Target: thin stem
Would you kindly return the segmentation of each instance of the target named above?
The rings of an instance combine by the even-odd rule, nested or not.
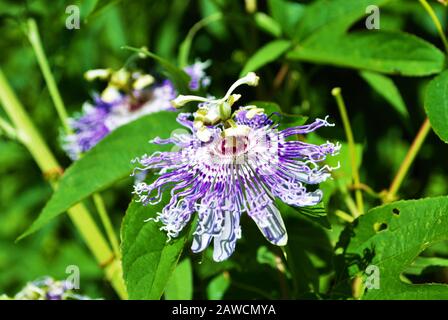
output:
[[[37,130],[26,113],[23,107],[10,87],[0,68],[0,100],[6,113],[16,128],[16,132],[19,139],[29,151],[45,175],[52,172],[61,172],[62,170],[55,158],[45,143]]]
[[[364,291],[364,286],[363,279],[361,276],[357,276],[353,279],[352,286],[352,294],[354,298],[358,300],[362,298]]]
[[[354,183],[356,185],[360,185],[360,180],[357,163],[355,144],[354,138],[349,119],[347,113],[346,107],[342,96],[340,88],[334,88],[332,91],[332,95],[334,96],[337,103],[342,120],[348,143],[349,147],[350,159],[353,177]],[[362,194],[361,190],[355,190],[355,197],[358,210],[360,214],[364,214],[364,207]]]
[[[54,178],[49,181],[53,189],[57,188],[57,178],[63,170],[51,151],[30,119],[24,108],[17,98],[3,74],[0,68],[0,101],[5,111],[17,129],[18,137],[31,154],[39,167],[45,176]],[[122,270],[121,263],[115,256],[85,206],[81,204],[77,204],[68,210],[68,215],[82,236],[88,247],[101,267],[105,269],[106,276],[117,293],[123,299],[127,298],[127,295],[122,276]]]
[[[62,99],[60,94],[57,88],[55,80],[50,69],[49,64],[42,45],[37,25],[34,19],[29,19],[28,22],[28,33],[27,31],[28,38],[31,44],[47,85],[51,97],[56,108],[56,110],[64,128],[65,132],[68,134],[72,133],[72,130],[68,124],[68,115]]]
[[[223,16],[221,12],[208,16],[194,24],[189,31],[185,39],[180,46],[178,57],[178,65],[181,69],[188,65],[188,59],[193,39],[196,34],[199,30],[216,21],[222,20]]]
[[[347,222],[351,223],[355,220],[354,219],[352,216],[345,212],[341,210],[336,210],[335,213],[336,216]]]
[[[120,249],[118,240],[116,236],[116,234],[113,227],[108,215],[106,207],[102,197],[98,193],[94,193],[93,198],[94,202],[99,215],[106,232],[108,238],[116,257],[120,257]]]
[[[127,294],[123,279],[121,262],[111,250],[107,242],[101,233],[86,207],[82,204],[77,204],[68,210],[68,214],[71,220],[79,232],[97,261],[100,267],[103,268],[107,278],[118,295],[122,299],[127,299]],[[55,190],[57,186],[53,184],[52,186]]]
[[[0,133],[2,133],[8,137],[12,139],[17,139],[17,134],[16,130],[9,122],[4,119],[0,117]]]
[[[339,182],[336,177],[335,181],[337,186],[337,187],[341,193],[341,194],[343,198],[344,202],[352,215],[355,218],[359,217],[360,214],[356,205],[354,201],[351,196],[347,190],[346,186]]]
[[[66,134],[71,134],[72,130],[68,123],[68,116],[62,97],[49,67],[48,61],[43,48],[36,22],[32,19],[28,19],[28,37],[33,49],[47,85],[53,102],[59,117],[63,125]],[[120,252],[118,242],[114,233],[113,228],[104,205],[104,203],[99,194],[94,194],[94,201],[107,234],[110,241],[116,257],[120,257]]]
[[[393,201],[401,185],[413,162],[421,148],[427,136],[431,129],[430,123],[428,118],[426,118],[413,141],[397,173],[392,182],[385,200],[387,202]]]
[[[251,14],[257,11],[257,0],[245,0],[245,8],[247,13]]]
[[[350,186],[350,189],[355,190],[359,189],[365,192],[369,195],[375,198],[382,198],[383,195],[382,194],[375,191],[369,186],[365,184],[362,183],[358,185],[354,185]]]
[[[274,79],[273,84],[274,89],[278,89],[280,87],[284,80],[289,70],[289,66],[287,63],[283,63],[279,70]]]
[[[288,245],[280,247],[282,251],[287,265],[291,274],[293,286],[293,292],[294,296],[296,296],[298,292],[298,281],[297,277],[296,270],[293,260],[289,257],[291,257],[291,253],[290,249]]]
[[[283,299],[287,299],[289,297],[289,293],[288,286],[286,281],[285,270],[281,270],[279,265],[278,264],[280,261],[281,267],[282,265],[284,269],[282,258],[276,256],[276,258],[278,258],[279,262],[277,261],[277,265],[276,269],[279,280],[280,289],[282,296]]]
[[[419,0],[419,1],[423,7],[427,12],[431,18],[436,28],[443,43],[446,52],[448,55],[448,42],[444,32],[441,24],[436,14],[433,9],[426,0]]]
[[[430,123],[428,118],[426,118],[413,141],[409,150],[400,166],[400,167],[389,188],[388,192],[385,197],[383,201],[388,202],[395,200],[398,191],[405,177],[422,146],[426,138],[430,131],[431,127]],[[448,54],[448,42],[440,22],[437,16],[432,8],[426,0],[418,0],[427,12],[433,21],[434,24],[445,47],[445,50]]]

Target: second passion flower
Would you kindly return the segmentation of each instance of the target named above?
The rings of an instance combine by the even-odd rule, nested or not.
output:
[[[85,102],[82,112],[69,119],[69,126],[73,132],[62,137],[62,144],[63,148],[72,160],[77,160],[80,155],[88,151],[112,131],[143,116],[161,111],[176,111],[170,101],[175,98],[177,93],[172,82],[168,80],[157,82],[151,75],[122,69],[115,71],[108,69],[96,69],[85,72],[87,80],[101,79],[107,81],[107,86],[100,94],[95,95],[93,103]],[[190,78],[189,88],[193,91],[206,88],[210,83],[211,79],[204,71],[210,64],[209,60],[205,62],[197,61],[195,63],[186,67],[185,71]]]

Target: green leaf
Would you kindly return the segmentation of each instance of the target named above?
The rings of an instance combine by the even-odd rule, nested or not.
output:
[[[285,267],[280,257],[271,251],[265,246],[260,246],[257,251],[257,262],[260,264],[267,264],[273,269],[279,272],[284,273],[286,277],[291,278],[291,276],[289,272]]]
[[[80,10],[80,12],[84,17],[84,21],[87,22],[91,19],[96,18],[105,11],[111,7],[120,3],[123,0],[95,0],[93,1],[89,1],[92,3],[89,3],[90,7],[91,8],[87,7],[86,10]],[[82,3],[80,4],[84,5],[86,4]]]
[[[426,112],[432,127],[435,132],[439,137],[442,140],[446,143],[448,143],[448,71],[445,71],[439,75],[432,80],[428,85],[425,97],[425,103],[424,103]]]
[[[291,42],[287,40],[274,40],[259,49],[246,63],[239,76],[245,76],[248,72],[257,70],[263,66],[279,58],[282,54],[286,52],[291,45]]]
[[[286,248],[286,256],[288,269],[293,277],[294,288],[298,291],[295,292],[297,298],[301,298],[307,296],[312,292],[318,292],[320,277],[332,271],[333,259],[333,247],[327,234],[328,231],[310,221],[302,215],[299,215],[290,208],[286,222],[288,230],[288,244]],[[286,212],[282,210],[282,215]]]
[[[228,259],[218,263],[213,260],[213,249],[210,245],[202,254],[200,258],[200,262],[195,267],[195,271],[199,278],[203,280],[221,273],[227,271],[238,268],[237,263],[232,259]]]
[[[324,206],[324,202],[314,206],[304,207],[294,208],[295,210],[306,217],[313,222],[318,224],[327,229],[331,229],[331,225],[328,220],[327,213],[327,212]]]
[[[185,93],[189,92],[188,86],[190,78],[184,71],[167,60],[149,51],[145,48],[136,48],[128,46],[124,46],[123,49],[131,50],[143,56],[151,58],[155,60],[164,68],[166,72],[166,76],[171,80],[172,80],[177,90],[181,93]]]
[[[57,189],[52,196],[37,219],[31,226],[19,239],[29,235],[38,230],[51,220],[85,198],[94,193],[102,190],[119,180],[129,176],[135,166],[131,160],[146,153],[150,154],[156,151],[168,150],[168,146],[162,146],[148,143],[148,141],[158,136],[167,137],[171,131],[178,127],[175,119],[177,113],[169,112],[159,112],[141,118],[133,122],[116,129],[82,157],[68,168],[60,180]]]
[[[284,33],[292,37],[296,33],[295,26],[304,14],[305,10],[305,5],[298,3],[289,1],[281,0],[268,0],[268,7],[271,15],[275,20],[281,27]]]
[[[371,5],[381,6],[389,2],[395,1],[397,0],[319,0],[321,1],[316,1],[306,7],[306,9],[296,28],[294,39],[303,40],[309,36],[318,33],[327,33],[334,37],[335,36],[345,32],[355,21],[362,17],[367,17],[366,12],[366,8]]]
[[[163,201],[158,204],[151,206],[144,206],[140,203],[132,202],[127,211],[122,226],[122,254],[123,274],[128,291],[130,299],[140,300],[141,299],[160,299],[171,276],[174,271],[179,258],[186,241],[188,232],[185,229],[178,237],[167,242],[167,237],[165,232],[160,230],[160,223],[152,221],[144,222],[149,218],[155,218],[157,213],[167,204]]]
[[[210,300],[221,300],[228,288],[229,288],[231,280],[229,275],[226,271],[220,275],[216,277],[211,280],[207,287],[207,298]]]
[[[323,202],[318,204],[314,206],[301,207],[289,206],[277,198],[276,203],[277,208],[284,214],[287,216],[297,216],[299,215],[305,219],[314,223],[322,227],[327,229],[331,229],[331,225],[328,220],[326,210]]]
[[[254,14],[255,23],[260,29],[265,31],[275,37],[280,37],[281,33],[282,33],[281,28],[281,26],[272,18],[268,15],[262,12],[258,12]]]
[[[337,66],[374,71],[382,73],[409,76],[424,76],[440,72],[444,67],[445,58],[443,53],[431,44],[415,36],[409,34],[397,32],[370,31],[368,32],[358,32],[337,37],[333,36],[323,37],[313,37],[301,44],[297,46],[287,54],[287,57],[293,60],[299,60],[321,64],[328,64]]]
[[[444,258],[432,257],[419,257],[403,272],[406,274],[417,275],[421,275],[427,267],[443,267],[447,268],[448,266],[448,259]]]
[[[294,267],[293,274],[295,274],[295,278],[299,278],[297,291],[302,295],[307,294],[311,292],[319,292],[319,273],[313,265],[307,253],[303,248],[299,247],[295,247],[294,250],[290,250],[288,257],[292,262],[290,262]],[[291,248],[294,242],[290,241],[289,247]]]
[[[420,253],[433,244],[448,239],[448,196],[429,198],[417,200],[401,201],[378,207],[371,210],[361,217],[341,235],[339,246],[345,249],[343,256],[348,267],[347,271],[349,278],[366,272],[366,267],[372,265],[379,268],[380,282],[380,289],[368,289],[363,298],[368,299],[446,299],[448,295],[448,286],[437,284],[407,284],[401,281],[400,276],[414,261]]]
[[[373,72],[367,71],[363,71],[359,73],[363,79],[376,91],[405,119],[409,119],[409,114],[406,107],[401,95],[398,89],[395,84],[391,79],[386,76]]]
[[[166,286],[164,295],[166,300],[191,300],[193,297],[193,281],[192,268],[190,259],[186,258],[178,264],[171,278]]]

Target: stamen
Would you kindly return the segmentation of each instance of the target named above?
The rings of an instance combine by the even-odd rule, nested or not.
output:
[[[102,80],[106,79],[111,75],[112,71],[111,69],[93,69],[85,72],[84,75],[85,79],[89,81],[92,81],[96,79],[102,79]]]
[[[229,89],[226,94],[221,100],[227,100],[236,88],[242,85],[246,84],[250,86],[257,86],[259,81],[259,77],[253,72],[249,72],[245,77],[241,78],[234,83]]]
[[[180,95],[175,98],[175,99],[171,101],[172,105],[176,108],[178,108],[182,107],[186,104],[190,102],[196,101],[201,102],[207,102],[210,100],[206,98],[193,95]]]

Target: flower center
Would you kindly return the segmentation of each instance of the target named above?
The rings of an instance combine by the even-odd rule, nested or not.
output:
[[[226,156],[231,156],[233,157],[238,156],[246,152],[247,151],[248,143],[248,137],[246,136],[229,136],[222,138],[222,139],[219,144],[219,151],[221,155]]]
[[[147,90],[148,91],[141,91],[138,95],[134,95],[130,96],[129,107],[128,107],[130,112],[134,112],[140,110],[145,104],[147,102],[153,99],[153,94],[152,92]]]

